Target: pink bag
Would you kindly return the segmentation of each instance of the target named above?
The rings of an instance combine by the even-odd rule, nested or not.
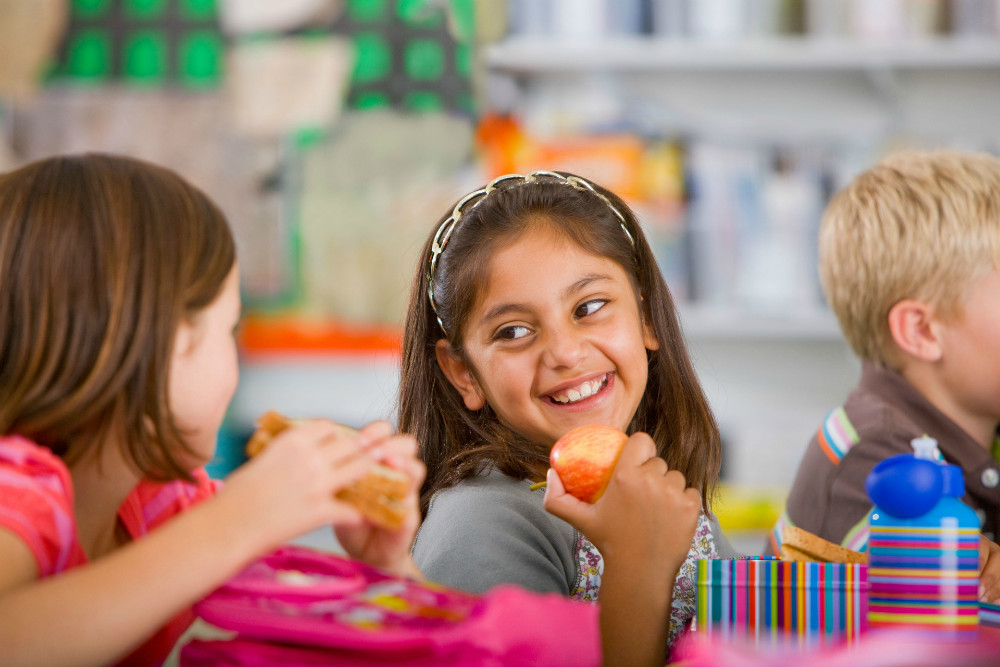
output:
[[[296,546],[286,546],[254,563],[194,607],[198,616],[213,626],[238,633],[234,640],[194,640],[184,646],[179,657],[181,666],[222,665],[408,665],[600,665],[600,643],[596,605],[574,601],[556,594],[537,594],[512,586],[499,586],[480,596],[433,584],[394,576],[360,562]]]

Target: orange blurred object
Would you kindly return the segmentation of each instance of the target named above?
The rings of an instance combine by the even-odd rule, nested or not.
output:
[[[535,170],[547,170],[571,172],[600,184],[626,199],[637,199],[645,196],[643,174],[646,147],[639,137],[627,134],[575,135],[542,139],[529,135],[513,116],[485,115],[477,127],[477,140],[491,178],[510,173],[524,173]]]
[[[252,356],[257,355],[298,353],[399,354],[401,350],[401,331],[398,327],[380,324],[358,324],[329,319],[317,319],[291,315],[275,316],[245,316],[240,329],[239,340],[243,353]]]

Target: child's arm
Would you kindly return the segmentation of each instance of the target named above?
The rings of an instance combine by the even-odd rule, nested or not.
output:
[[[406,519],[398,529],[391,531],[380,528],[367,521],[338,523],[334,528],[339,543],[349,556],[406,577],[424,578],[413,560],[410,549],[420,522],[419,503],[419,493],[426,471],[424,464],[417,457],[417,441],[410,435],[393,435],[394,429],[388,422],[378,421],[366,426],[359,431],[362,444],[373,459],[395,469],[405,472],[410,478],[410,489],[404,501]]]
[[[220,493],[141,538],[88,565],[39,581],[36,565],[25,543],[8,531],[0,530],[0,646],[3,665],[106,664],[127,654],[174,616],[240,570],[249,561],[288,540],[320,525],[357,520],[357,510],[332,497],[338,490],[362,477],[374,463],[354,438],[346,438],[329,423],[312,422],[284,433],[268,450],[232,474]]]
[[[557,473],[549,470],[545,506],[549,511],[576,526],[601,552],[605,565],[599,598],[603,654],[607,665],[652,665],[665,663],[668,632],[674,580],[688,553],[701,510],[701,496],[695,489],[687,488],[682,474],[668,470],[664,460],[656,456],[655,446],[647,434],[635,434],[626,443],[605,493],[593,506],[578,500],[565,492]]]

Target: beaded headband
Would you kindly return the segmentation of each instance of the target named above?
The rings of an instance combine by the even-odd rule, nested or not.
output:
[[[541,177],[550,177],[555,183],[567,185],[577,190],[590,192],[603,201],[616,216],[622,229],[634,251],[635,245],[634,238],[627,228],[625,218],[606,196],[596,190],[590,182],[577,176],[565,176],[556,172],[539,170],[523,174],[509,174],[497,177],[491,181],[483,188],[474,191],[464,196],[455,206],[451,214],[439,227],[434,235],[428,269],[428,296],[430,304],[435,313],[439,326],[447,334],[436,305],[434,297],[434,276],[439,258],[464,214],[471,212],[491,193],[501,184],[520,180],[519,185],[535,183]],[[471,200],[475,200],[467,210],[462,210]]]

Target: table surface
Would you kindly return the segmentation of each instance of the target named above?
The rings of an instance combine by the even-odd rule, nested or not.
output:
[[[682,667],[807,667],[949,667],[986,667],[990,665],[1000,665],[1000,627],[980,625],[979,641],[960,643],[922,642],[894,631],[868,631],[861,640],[852,644],[812,649],[757,649],[743,642],[725,640],[717,635],[710,637],[694,632],[676,650],[678,659],[670,664]]]

